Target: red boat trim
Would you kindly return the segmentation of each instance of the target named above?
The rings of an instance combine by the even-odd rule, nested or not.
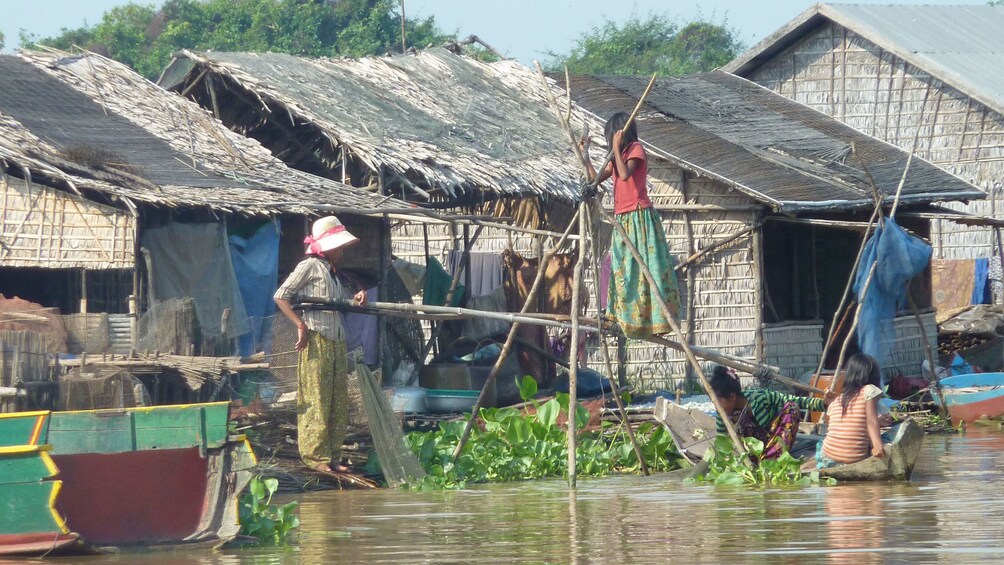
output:
[[[74,533],[39,532],[26,534],[6,534],[0,535],[0,554],[39,554],[55,550],[77,542],[79,536]]]

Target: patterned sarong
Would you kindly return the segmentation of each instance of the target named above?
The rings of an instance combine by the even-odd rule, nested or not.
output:
[[[320,464],[326,464],[333,467],[339,464],[342,443],[346,435],[348,422],[348,372],[346,346],[344,341],[335,342],[312,330],[308,334],[308,345],[299,355],[298,371],[297,426],[299,451],[304,464],[312,468]]]
[[[754,437],[763,442],[764,448],[760,459],[775,459],[792,447],[798,431],[798,426],[802,416],[801,408],[794,402],[786,402],[778,414],[767,428],[758,425],[751,410],[744,410],[740,416],[736,425],[736,432],[742,437]]]
[[[641,208],[632,212],[616,215],[615,220],[624,228],[629,240],[634,244],[658,285],[657,289],[650,286],[641,271],[641,266],[634,259],[620,235],[614,232],[611,246],[611,273],[609,287],[609,312],[617,321],[627,337],[640,338],[672,332],[671,327],[655,297],[655,293],[661,294],[674,317],[678,317],[680,310],[680,295],[672,257],[667,246],[666,238],[657,212],[651,208]]]

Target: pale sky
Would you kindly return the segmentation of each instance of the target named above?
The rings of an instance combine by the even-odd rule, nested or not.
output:
[[[652,13],[665,15],[683,24],[699,17],[719,24],[723,20],[736,31],[740,40],[751,46],[780,27],[812,5],[810,0],[704,0],[700,1],[640,0],[619,2],[615,0],[506,0],[499,2],[480,0],[405,0],[406,17],[426,17],[432,15],[443,30],[449,32],[457,31],[461,37],[474,34],[504,53],[528,65],[535,59],[545,60],[547,51],[566,53],[582,33],[610,19],[622,21],[633,13],[642,16]],[[122,0],[0,0],[0,30],[6,37],[5,52],[10,53],[18,45],[18,30],[22,28],[40,37],[56,35],[62,28],[75,28],[98,23],[106,10],[129,2]],[[985,4],[984,0],[899,0],[880,3],[919,4]],[[161,0],[140,3],[161,5]]]

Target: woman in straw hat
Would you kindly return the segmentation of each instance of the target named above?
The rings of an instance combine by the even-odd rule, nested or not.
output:
[[[348,412],[348,368],[344,326],[339,313],[332,310],[307,310],[301,315],[292,308],[291,302],[305,298],[344,299],[343,288],[332,273],[345,248],[359,242],[335,216],[326,216],[314,222],[311,235],[305,239],[306,256],[273,295],[277,306],[297,327],[298,337],[295,347],[299,352],[298,369],[298,445],[302,461],[310,468],[326,472],[346,472],[347,468],[340,464],[341,446],[347,430]],[[366,291],[361,291],[353,297],[360,306],[366,302]]]

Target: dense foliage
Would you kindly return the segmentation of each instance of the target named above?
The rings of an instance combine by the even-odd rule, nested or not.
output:
[[[672,76],[712,70],[725,64],[737,56],[744,49],[735,32],[724,23],[718,24],[697,20],[680,27],[665,16],[650,14],[645,20],[635,16],[620,24],[607,22],[590,30],[577,40],[569,54],[563,55],[550,52],[549,68],[556,71],[566,65],[572,74],[595,74],[633,75],[657,73],[662,76]]]
[[[181,49],[231,51],[278,52],[307,56],[360,56],[401,51],[401,19],[394,0],[167,0],[159,10],[151,5],[131,3],[109,10],[97,25],[75,29],[63,29],[59,36],[43,39],[23,38],[22,44],[29,46],[32,42],[68,50],[76,45],[105,55],[129,65],[148,78],[155,79],[168,63],[173,53]],[[424,47],[430,43],[440,43],[447,38],[439,30],[433,18],[406,20],[406,37],[408,46]]]
[[[428,474],[424,482],[412,487],[427,488],[460,488],[469,483],[510,481],[563,476],[567,471],[567,429],[557,423],[560,414],[567,414],[568,394],[560,394],[542,404],[534,402],[535,411],[512,408],[482,409],[480,413],[480,426],[475,426],[458,460],[454,463],[453,452],[459,441],[465,425],[463,421],[442,422],[437,431],[408,433],[407,440]],[[600,476],[618,472],[636,472],[640,466],[626,433],[606,422],[598,432],[579,432],[576,469],[579,476]],[[667,432],[660,426],[644,424],[635,432],[644,458],[651,471],[665,471],[676,467],[678,454]],[[525,377],[520,386],[524,398],[531,398],[536,392],[536,385],[531,377]],[[590,418],[585,408],[578,404],[575,417],[577,429],[581,430]]]
[[[242,494],[239,500],[239,519],[241,526],[240,534],[258,539],[259,545],[278,545],[289,541],[293,536],[293,532],[299,525],[299,518],[295,512],[299,504],[295,501],[280,505],[272,505],[270,501],[278,488],[278,480],[274,478],[263,478],[257,476],[252,479],[246,492]]]
[[[755,465],[745,465],[746,455],[736,454],[729,436],[717,436],[713,445],[705,454],[705,460],[710,465],[706,472],[694,478],[695,482],[712,482],[717,485],[772,484],[794,484],[798,485],[823,484],[831,485],[837,483],[833,478],[822,480],[818,471],[811,471],[808,475],[801,472],[801,462],[786,451],[776,459],[759,460],[765,444],[752,436],[743,438],[749,457],[759,462]]]

